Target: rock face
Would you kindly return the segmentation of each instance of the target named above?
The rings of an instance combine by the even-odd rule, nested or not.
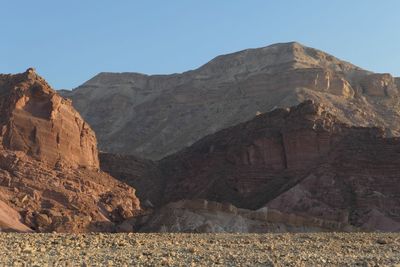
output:
[[[164,159],[160,163],[164,176],[169,179],[166,185],[162,202],[174,201],[183,198],[202,198],[222,202],[226,201],[242,208],[256,209],[297,183],[306,174],[326,157],[331,150],[333,141],[331,136],[342,128],[347,129],[333,116],[320,106],[309,101],[290,109],[278,109],[266,114],[259,115],[251,121],[228,128],[202,139],[189,148]]]
[[[307,101],[295,107],[284,109],[277,109],[269,113],[259,115],[252,120],[223,130],[203,138],[190,147],[166,158],[157,163],[163,178],[157,188],[163,188],[162,192],[150,197],[150,201],[158,206],[185,199],[205,199],[222,203],[230,203],[239,208],[255,210],[266,207],[288,214],[299,216],[314,217],[324,220],[347,224],[369,230],[400,231],[400,214],[398,208],[400,200],[397,196],[400,192],[399,182],[400,164],[398,154],[400,143],[399,138],[385,138],[383,129],[356,127],[343,123],[324,106],[311,101]],[[123,179],[141,191],[143,186],[125,172]],[[118,172],[110,172],[118,178]],[[106,165],[114,165],[109,160]]]
[[[140,204],[135,195],[135,190],[127,185],[122,183],[105,173],[82,168],[61,168],[53,169],[46,164],[32,158],[21,152],[2,150],[0,154],[0,199],[13,209],[21,214],[21,222],[31,230],[39,232],[49,232],[53,231],[75,233],[91,231],[115,231],[120,223],[127,219],[132,217],[140,212]]]
[[[374,74],[318,50],[303,46],[297,43],[283,43],[257,49],[250,49],[227,55],[217,57],[198,69],[179,74],[150,76],[134,73],[101,73],[74,90],[60,92],[73,100],[73,104],[82,115],[93,127],[99,139],[100,148],[104,151],[115,153],[130,154],[151,159],[160,159],[189,145],[209,134],[251,119],[257,114],[267,112],[276,108],[296,105],[308,99],[324,104],[329,111],[345,123],[358,126],[377,126],[385,128],[390,134],[398,135],[400,131],[400,122],[398,94],[399,81],[388,74]]]
[[[395,81],[395,79],[389,74],[373,74],[366,76],[361,82],[361,88],[363,89],[364,93],[370,96],[397,96],[399,92],[398,89],[399,88]]]
[[[135,190],[127,185],[100,171],[95,135],[88,125],[84,122],[72,106],[70,101],[61,97],[40,77],[31,68],[24,73],[13,75],[0,75],[0,107],[1,111],[0,122],[1,129],[0,162],[0,231],[44,232],[55,231],[60,232],[117,231],[119,223],[140,213],[140,204],[135,195]]]
[[[31,232],[32,230],[21,222],[21,215],[15,210],[9,206],[4,202],[0,200],[0,232],[5,232],[10,231],[15,232]]]
[[[99,168],[96,136],[93,132],[72,106],[70,101],[60,96],[46,83],[44,79],[37,75],[33,69],[28,69],[25,73],[14,75],[0,75],[0,88],[1,92],[0,101],[1,116],[0,120],[1,134],[1,144],[7,149],[21,151],[52,166],[59,165],[67,165],[73,167],[85,167],[95,169]]]

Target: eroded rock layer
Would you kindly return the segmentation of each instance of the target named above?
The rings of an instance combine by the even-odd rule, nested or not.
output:
[[[346,223],[331,221],[309,216],[303,216],[290,213],[283,213],[277,210],[267,208],[263,208],[256,210],[240,209],[228,203],[221,203],[204,200],[183,200],[175,202],[169,203],[149,216],[141,218],[143,226],[139,228],[141,232],[182,232],[215,233],[227,232],[236,233],[254,233],[277,232],[300,232],[343,231],[355,231],[355,228]]]
[[[202,139],[190,147],[158,162],[162,178],[157,188],[163,188],[161,194],[149,195],[150,201],[159,207],[171,202],[187,199],[205,199],[222,203],[232,203],[235,207],[254,210],[266,207],[285,213],[298,216],[313,217],[370,230],[400,231],[399,194],[400,171],[399,162],[400,140],[396,138],[386,138],[383,129],[356,127],[343,123],[324,106],[311,101],[307,101],[295,107],[284,109],[277,109],[269,113],[261,114],[252,120],[223,130]],[[144,187],[125,171],[124,180],[134,186],[140,192]],[[110,159],[104,166],[114,165]],[[119,175],[113,170],[112,174]]]
[[[87,169],[60,168],[54,169],[43,163],[32,158],[21,152],[2,150],[0,154],[0,200],[6,203],[10,207],[21,215],[20,222],[31,230],[41,232],[49,232],[53,231],[74,233],[92,231],[116,231],[120,223],[140,212],[140,204],[135,195],[135,190],[129,186],[116,180],[108,174]]]

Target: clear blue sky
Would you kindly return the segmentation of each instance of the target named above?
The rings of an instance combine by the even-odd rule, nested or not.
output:
[[[333,0],[329,1],[321,0],[275,0],[157,0],[70,0],[66,1],[46,0],[0,0],[0,73],[14,73],[23,71],[31,65],[57,89],[76,87],[96,74],[103,71],[121,72],[126,71],[140,72],[149,74],[181,72],[198,67],[218,55],[248,48],[259,47],[279,42],[297,41],[306,45],[320,49],[367,69],[378,72],[389,72],[400,77],[400,0]]]

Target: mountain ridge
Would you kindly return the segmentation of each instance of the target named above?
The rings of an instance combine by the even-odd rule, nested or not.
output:
[[[214,63],[229,58],[236,56],[240,56],[247,53],[251,53],[255,51],[259,51],[261,49],[265,49],[272,48],[278,46],[286,46],[301,47],[307,50],[312,50],[319,54],[325,54],[329,57],[354,67],[356,69],[372,73],[347,61],[343,61],[332,55],[321,50],[320,50],[306,46],[296,41],[290,41],[292,42],[277,43],[270,45],[261,47],[244,49],[239,51],[224,54],[216,56],[207,62],[203,64],[196,68],[181,72],[168,73],[164,74],[160,73],[154,74],[148,74],[140,72],[130,72],[126,71],[122,72],[100,72],[82,84],[83,85],[90,82],[92,80],[106,75],[125,76],[125,75],[151,77],[156,77],[177,76],[200,71],[201,69],[205,68]],[[64,90],[67,91],[71,91],[75,90],[80,87],[76,87],[71,90]]]
[[[386,128],[389,135],[398,135],[400,131],[400,116],[397,112],[400,108],[398,99],[400,79],[396,79],[389,74],[376,74],[358,67],[319,50],[303,46],[296,42],[271,45],[263,48],[249,49],[217,57],[196,69],[178,74],[166,75],[145,75],[134,73],[101,73],[74,90],[61,92],[63,96],[71,98],[75,107],[95,130],[98,137],[100,149],[107,152],[129,154],[152,159],[159,159],[192,144],[203,136],[250,119],[259,113],[267,112],[277,107],[287,107],[298,104],[308,99],[323,103],[343,121],[354,125],[365,126],[377,125]]]

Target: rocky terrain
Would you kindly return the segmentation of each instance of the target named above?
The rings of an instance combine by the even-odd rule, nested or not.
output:
[[[354,233],[350,234],[336,233],[284,234],[91,234],[79,235],[45,234],[26,235],[1,233],[0,238],[1,249],[0,254],[1,262],[6,266],[400,266],[400,234],[364,233]]]
[[[1,111],[0,122],[1,131],[0,136],[0,231],[16,231],[27,232],[32,231],[47,232],[51,231],[64,232],[114,231],[122,221],[140,212],[140,203],[133,188],[100,171],[96,138],[94,133],[72,106],[70,101],[61,97],[31,68],[24,73],[13,75],[0,75],[0,107]]]
[[[197,69],[179,74],[150,76],[136,73],[101,73],[72,91],[60,91],[62,95],[72,99],[75,107],[90,124],[96,132],[101,150],[114,153],[130,154],[151,159],[160,159],[192,144],[206,135],[251,119],[257,114],[266,112],[279,107],[289,107],[311,99],[324,105],[343,122],[358,126],[380,126],[390,135],[398,135],[400,129],[399,78],[395,78],[388,74],[379,74],[370,72],[336,58],[326,53],[294,42],[278,44],[256,49],[250,49],[227,55],[219,56]]]
[[[248,217],[230,212],[223,214],[213,208],[204,208],[204,204],[195,204],[188,208],[181,208],[172,212],[168,203],[186,199],[204,199],[218,202],[220,207],[229,207],[254,210],[268,208],[282,212],[285,219],[278,222],[289,224],[285,229],[296,229],[291,226],[303,225],[303,232],[317,226],[322,229],[323,221],[335,222],[341,230],[347,225],[365,230],[400,231],[400,214],[398,208],[400,204],[399,192],[400,138],[386,138],[382,128],[367,128],[351,126],[342,122],[323,105],[308,100],[298,106],[286,109],[277,109],[269,113],[259,115],[252,120],[223,130],[202,139],[191,146],[156,163],[145,162],[154,170],[147,181],[134,175],[129,176],[130,169],[137,165],[136,157],[105,155],[101,157],[101,165],[104,170],[132,185],[145,200],[157,207],[154,216],[147,222],[149,229],[182,229],[205,232],[210,231],[232,231],[241,229],[245,231],[276,231],[276,225],[264,225],[276,221],[267,219],[256,224],[265,226],[256,228],[247,221]],[[314,218],[322,219],[319,225],[310,225],[305,222]]]
[[[265,233],[275,232],[279,233],[286,232],[325,232],[329,231],[354,232],[360,230],[345,222],[341,222],[308,216],[297,215],[293,213],[285,213],[265,207],[257,210],[242,209],[236,207],[231,204],[198,199],[196,200],[181,200],[176,202],[172,202],[164,206],[152,213],[134,218],[136,227],[140,232],[199,233]]]
[[[103,93],[103,89],[91,86],[62,94],[72,96],[78,107],[84,103],[93,112],[104,112],[95,108],[112,108],[99,121],[114,126],[113,145],[135,150],[136,131],[151,139],[149,147],[141,138],[141,143],[151,154],[139,148],[143,156],[162,156],[187,145],[191,145],[157,161],[129,155],[98,152],[96,136],[90,127],[73,107],[74,102],[60,96],[32,69],[17,75],[0,75],[0,231],[39,232],[69,232],[76,233],[92,231],[115,232],[241,232],[246,233],[332,231],[350,232],[365,231],[400,232],[399,137],[390,137],[397,132],[394,126],[388,127],[389,109],[394,115],[396,111],[385,104],[397,101],[399,80],[387,74],[373,74],[313,49],[290,43],[241,52],[217,58],[197,70],[177,75],[165,85],[166,76],[157,77],[158,83],[150,82],[155,77],[146,77],[147,90],[155,86],[157,90],[142,99],[139,95],[133,96],[137,104],[117,105],[125,111],[142,107],[146,114],[135,113],[134,119],[146,120],[135,124],[134,131],[128,133],[132,117],[113,112],[113,90],[108,90],[108,106],[96,102],[86,103],[86,91],[96,92],[92,100]],[[208,105],[213,98],[221,109],[223,121],[211,116],[205,126],[190,115],[191,124],[182,124],[176,113],[168,120],[160,120],[157,114],[161,114],[168,96],[180,101],[182,105],[170,102],[173,109],[178,106],[184,109]],[[251,115],[247,112],[231,121],[226,112],[245,111],[261,95],[272,101],[277,94],[298,92],[299,88],[317,100],[306,100],[295,106],[283,108],[273,107],[271,111],[264,113],[259,109]],[[233,87],[249,93],[236,98],[228,94]],[[173,134],[158,127],[152,119],[173,130]],[[339,103],[365,109],[350,111],[345,106],[334,106]],[[159,104],[152,106],[157,113],[148,113],[149,100]],[[374,116],[370,109],[384,111],[385,117]],[[129,81],[131,74],[126,74],[127,81],[118,76],[113,82]],[[205,114],[201,108],[190,113],[194,116]],[[230,100],[224,102],[219,94],[224,91]],[[219,87],[215,96],[209,91],[215,84]],[[214,122],[219,125],[205,136]],[[129,127],[120,132],[119,123]],[[358,126],[376,123],[377,127]],[[390,121],[395,126],[397,118],[393,117]],[[174,86],[177,80],[181,82],[178,88]],[[196,133],[196,138],[184,129]],[[235,125],[219,130],[230,123]],[[195,86],[190,89],[185,88],[189,84]],[[203,90],[193,90],[201,85]],[[108,83],[105,76],[101,83]],[[245,99],[250,102],[234,102]],[[249,117],[248,121],[236,123]],[[193,98],[185,98],[193,93]]]

